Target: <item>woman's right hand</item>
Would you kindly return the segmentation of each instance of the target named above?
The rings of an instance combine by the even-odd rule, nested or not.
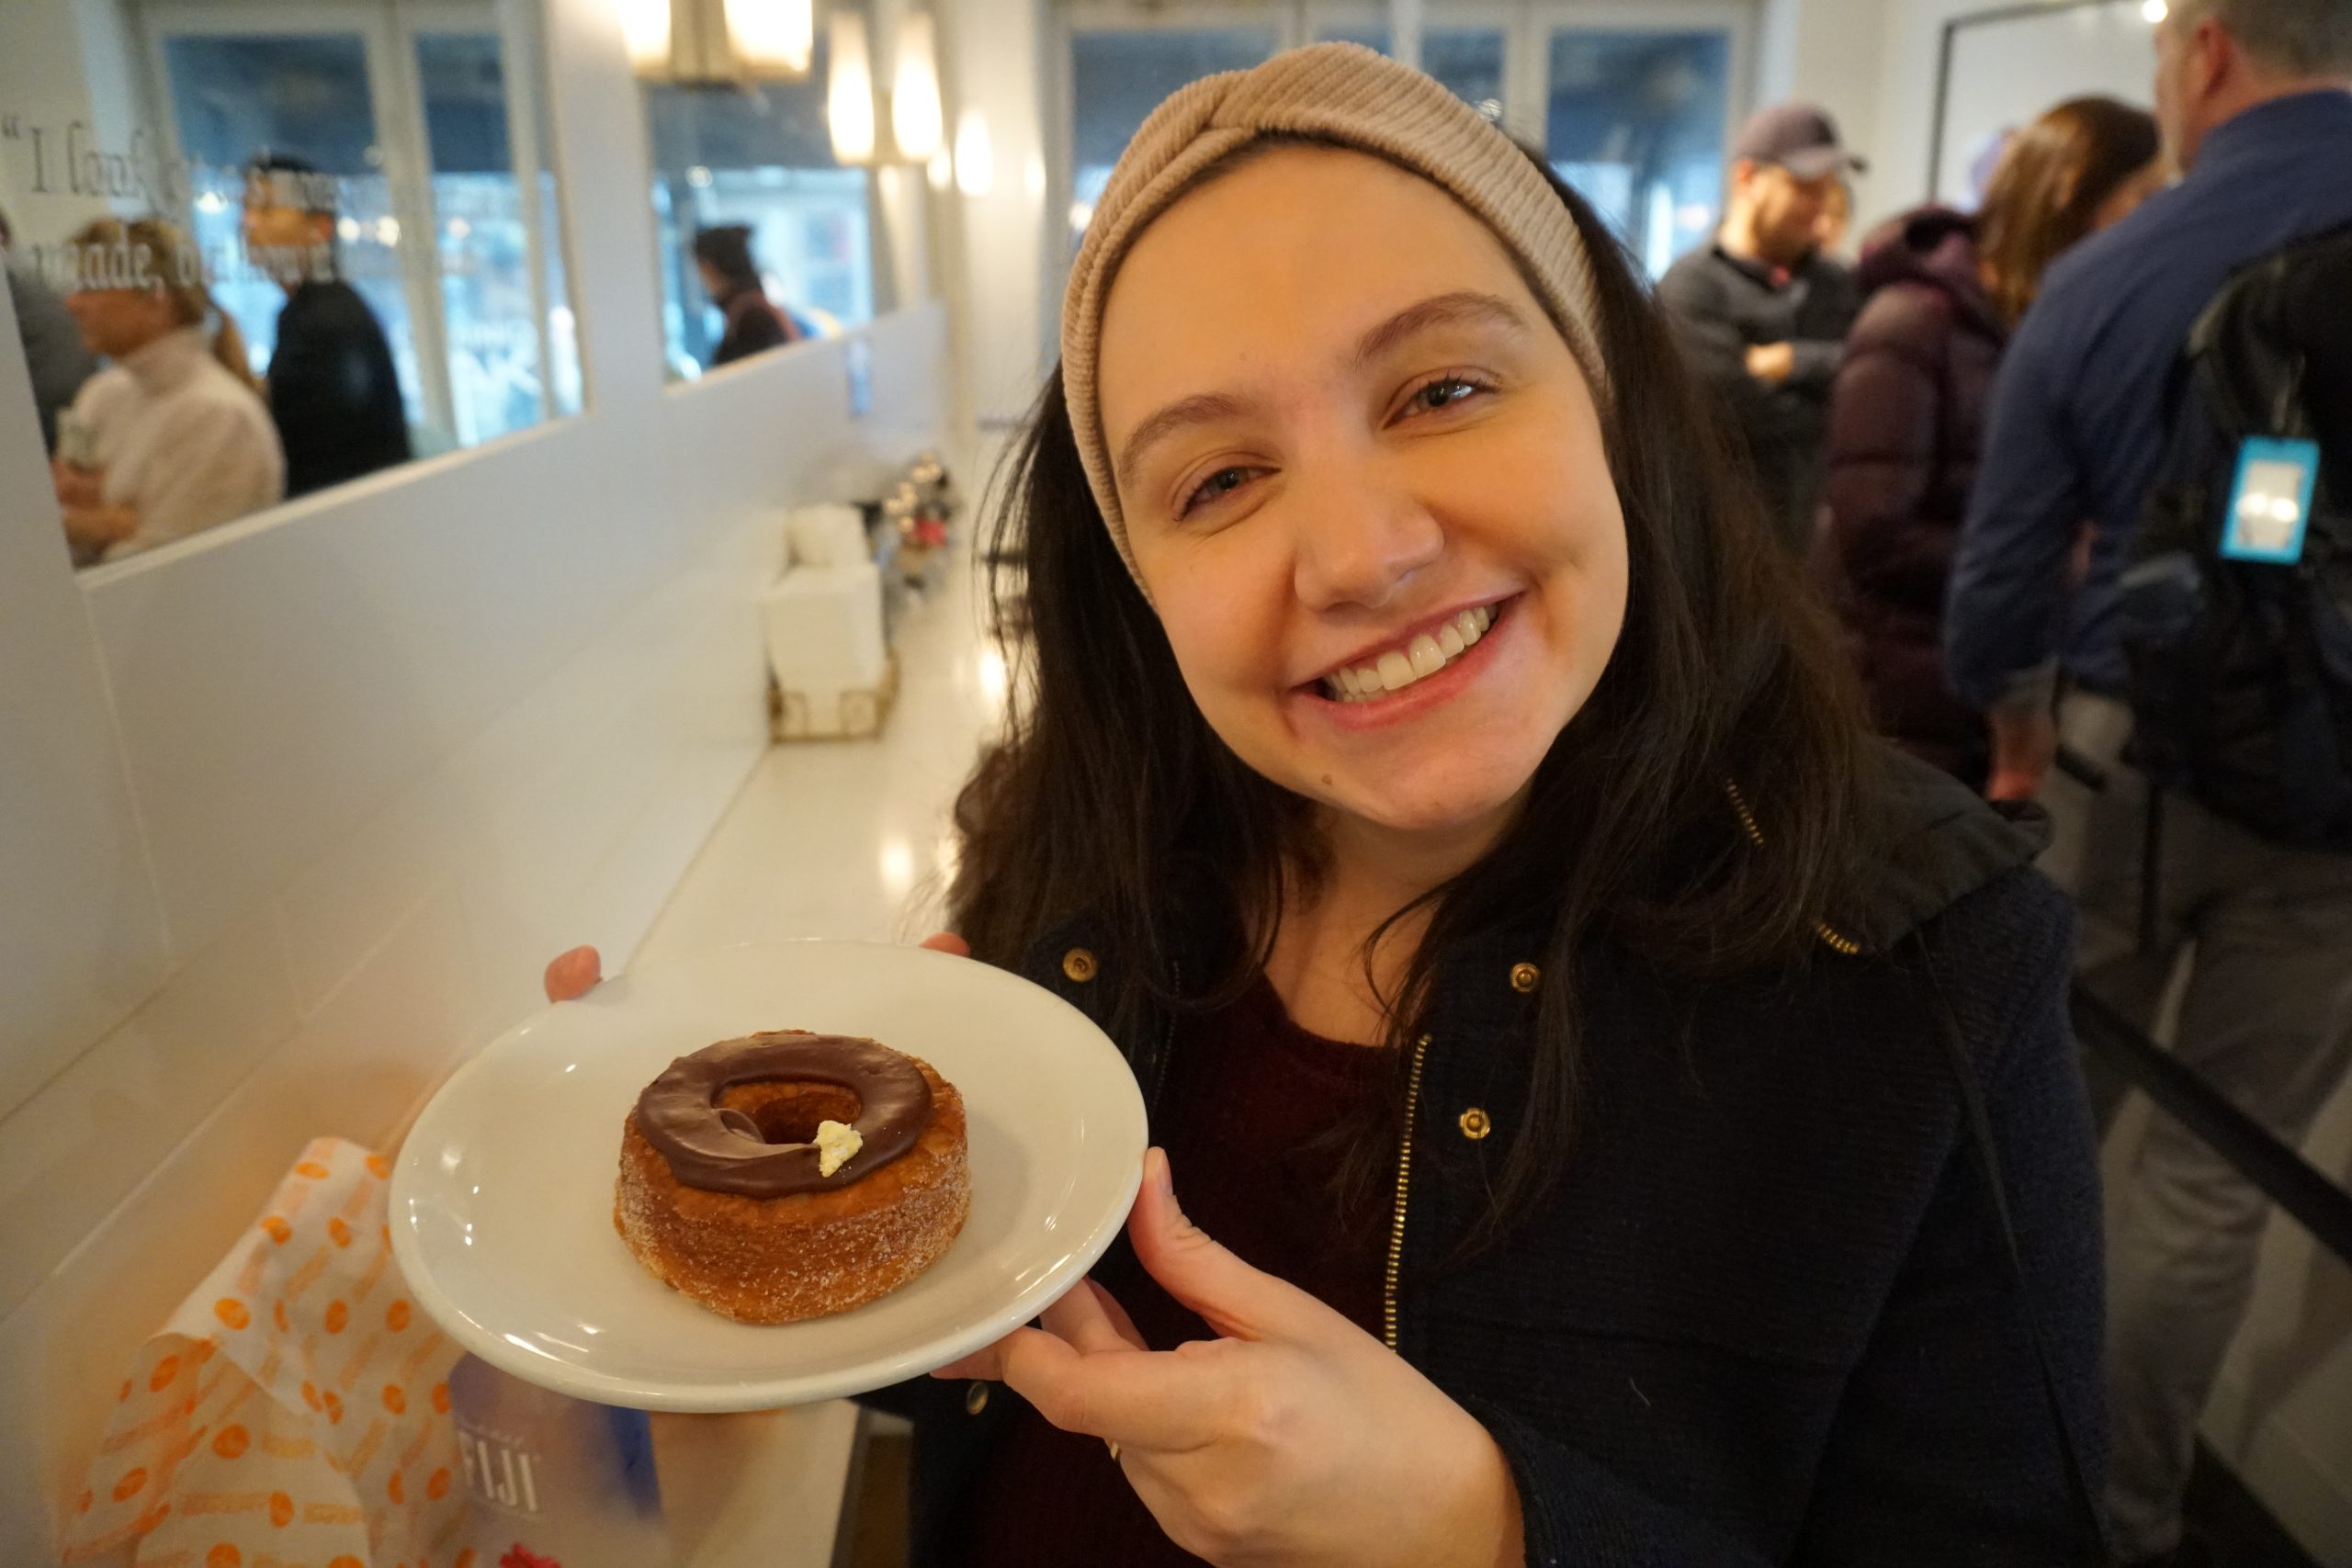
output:
[[[569,1001],[583,995],[601,981],[601,959],[598,950],[592,945],[582,945],[560,954],[548,964],[543,974],[543,985],[549,1002]]]
[[[548,964],[543,974],[543,987],[549,1002],[568,1001],[582,996],[601,981],[601,956],[594,945],[582,945],[560,954]],[[969,957],[970,950],[967,942],[954,933],[941,931],[924,939],[919,945],[956,956]]]
[[[1996,707],[1987,714],[1992,747],[1992,765],[1985,794],[1993,801],[2028,801],[2034,798],[2053,764],[2059,740],[2054,715],[2043,708]]]
[[[51,464],[53,488],[62,507],[70,510],[87,510],[103,505],[103,474],[71,463],[61,457],[52,457]]]

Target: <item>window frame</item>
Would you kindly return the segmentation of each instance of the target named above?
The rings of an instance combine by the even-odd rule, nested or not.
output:
[[[422,78],[416,56],[418,40],[429,35],[493,36],[499,39],[512,169],[524,213],[540,373],[539,424],[563,416],[555,398],[555,365],[548,286],[548,246],[563,244],[564,233],[548,234],[540,216],[541,180],[554,177],[560,213],[568,211],[563,183],[539,134],[544,63],[538,39],[521,6],[492,0],[132,0],[125,15],[144,74],[145,113],[175,160],[186,157],[172,91],[165,47],[174,38],[266,36],[357,37],[362,43],[377,142],[387,150],[385,173],[395,220],[419,242],[398,249],[425,421],[454,438],[458,429]],[[561,256],[566,279],[576,276],[568,254]],[[583,353],[582,405],[589,396]]]
[[[1722,32],[1728,35],[1728,82],[1721,135],[1724,177],[1728,180],[1733,139],[1753,105],[1758,62],[1756,57],[1757,11],[1742,0],[1556,0],[1524,7],[1520,21],[1523,32],[1511,48],[1531,63],[1521,75],[1533,81],[1528,99],[1520,107],[1525,119],[1506,122],[1525,127],[1523,138],[1544,148],[1549,163],[1548,116],[1552,38],[1555,32],[1621,33]],[[1625,237],[1639,256],[1640,236]],[[1724,193],[1719,191],[1715,207],[1719,222]]]
[[[1044,363],[1057,359],[1060,299],[1068,279],[1069,217],[1074,196],[1075,155],[1074,46],[1079,33],[1264,29],[1272,33],[1276,51],[1313,41],[1323,26],[1379,25],[1390,17],[1386,6],[1371,3],[1317,3],[1314,0],[1249,0],[1227,5],[1204,0],[1161,6],[1140,0],[1059,0],[1050,9],[1044,90],[1046,169],[1041,310]],[[1544,147],[1550,85],[1550,41],[1555,31],[1625,32],[1722,31],[1729,36],[1730,75],[1722,135],[1726,171],[1733,137],[1756,99],[1758,5],[1753,0],[1486,0],[1458,5],[1430,0],[1419,18],[1422,34],[1434,30],[1492,29],[1504,34],[1502,127],[1517,139]]]
[[[1554,31],[1630,32],[1722,31],[1729,35],[1729,83],[1722,133],[1727,167],[1732,139],[1753,105],[1758,64],[1756,57],[1757,9],[1742,0],[1555,0],[1522,7],[1516,25],[1522,30],[1511,42],[1507,61],[1517,58],[1524,65],[1516,83],[1507,68],[1507,92],[1524,87],[1524,96],[1507,100],[1507,124],[1521,124],[1512,115],[1523,115],[1528,135],[1540,141],[1546,127],[1550,85],[1550,41]]]
[[[650,96],[657,90],[685,91],[675,82],[639,80],[631,86],[643,130],[647,197],[650,215],[649,256],[655,282],[652,310],[665,396],[680,394],[710,377],[736,367],[707,366],[671,334],[670,313],[673,307],[685,315],[703,309],[690,252],[694,223],[682,217],[674,190],[665,212],[656,200],[669,183]],[[844,164],[836,159],[831,164],[772,164],[790,175],[836,173],[859,176],[863,202],[865,317],[856,321],[815,306],[816,311],[839,321],[843,332],[854,333],[910,302],[900,299],[891,248],[897,240],[884,187],[888,172],[901,166],[886,160]],[[808,75],[781,85],[815,93],[820,114],[824,114],[830,43],[820,28]],[[877,99],[877,107],[887,121],[887,100]],[[676,298],[671,292],[674,267],[679,288]],[[888,126],[882,122],[876,134],[888,138]],[[740,221],[722,213],[711,215],[724,221]],[[699,208],[699,200],[689,196],[687,204]],[[912,172],[918,183],[925,177],[920,170]],[[776,352],[797,347],[798,339]],[[731,164],[728,173],[743,172]]]

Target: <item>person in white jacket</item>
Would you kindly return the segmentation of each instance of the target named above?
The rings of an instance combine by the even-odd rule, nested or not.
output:
[[[85,385],[69,412],[52,472],[66,529],[79,564],[117,558],[194,534],[277,503],[284,492],[285,463],[279,439],[250,373],[238,329],[209,296],[197,246],[175,226],[153,219],[94,221],[76,233],[77,287],[66,300],[88,347],[111,363]]]

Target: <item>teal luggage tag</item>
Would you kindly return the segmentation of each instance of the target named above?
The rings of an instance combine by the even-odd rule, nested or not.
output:
[[[2320,458],[2318,444],[2311,440],[2255,437],[2242,445],[2219,552],[2225,558],[2259,564],[2293,565],[2301,558]]]

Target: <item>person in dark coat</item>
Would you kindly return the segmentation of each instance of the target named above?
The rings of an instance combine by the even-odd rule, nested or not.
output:
[[[287,459],[286,495],[290,499],[407,461],[413,455],[397,370],[385,333],[365,299],[339,275],[336,180],[305,160],[283,154],[263,154],[247,166],[243,221],[248,257],[287,290],[266,378],[268,400]]]
[[[1835,608],[1879,729],[1917,756],[1981,790],[1987,782],[1991,748],[1984,718],[1950,690],[1941,651],[1943,611],[1953,550],[1964,517],[1999,355],[2047,265],[2069,245],[2127,213],[2153,185],[2159,165],[2157,131],[2151,116],[2109,98],[2088,97],[2058,105],[2012,139],[1975,217],[1931,205],[1888,220],[1867,239],[1858,276],[1868,299],[1848,341],[1829,403],[1821,529],[1813,565]]]
[[[769,299],[750,249],[751,228],[742,224],[704,228],[695,234],[693,250],[706,291],[725,320],[724,332],[709,360],[712,369],[797,340],[802,334],[791,317]]]
[[[1824,253],[1820,225],[1848,175],[1866,165],[1842,145],[1832,118],[1815,105],[1784,102],[1760,110],[1747,122],[1733,143],[1729,197],[1724,220],[1711,243],[1679,258],[1658,282],[1657,292],[1692,369],[1716,390],[1737,428],[1761,497],[1792,554],[1801,555],[1813,529],[1826,400],[1860,300],[1852,273]]]

